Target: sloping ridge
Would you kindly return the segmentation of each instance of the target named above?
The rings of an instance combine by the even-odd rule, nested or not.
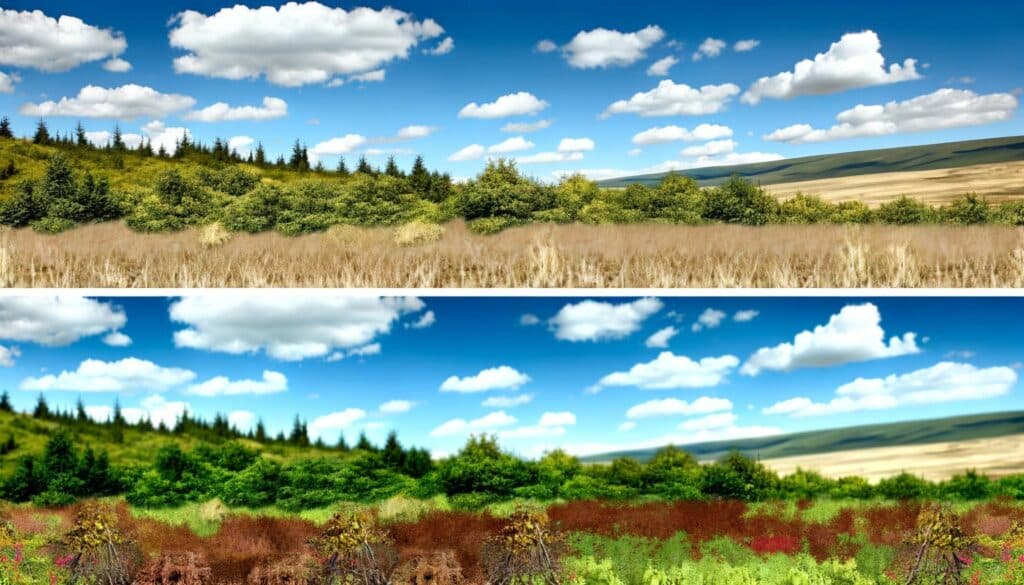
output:
[[[942,169],[985,164],[1024,161],[1024,136],[986,139],[811,156],[760,163],[681,170],[676,173],[692,177],[703,186],[718,185],[734,174],[765,185],[890,172]],[[657,173],[610,179],[598,182],[601,187],[624,187],[634,183],[655,185],[669,173]]]
[[[699,443],[679,446],[701,460],[715,459],[735,449],[747,455],[761,459],[817,454],[848,450],[988,438],[1024,433],[1024,410],[913,421],[846,427],[740,440]],[[658,449],[621,451],[582,457],[583,462],[604,463],[619,457],[627,457],[642,461],[648,461]]]

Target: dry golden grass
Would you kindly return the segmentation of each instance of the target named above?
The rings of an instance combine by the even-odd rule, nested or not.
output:
[[[762,460],[765,465],[781,474],[790,474],[798,468],[816,470],[827,477],[860,476],[873,482],[906,471],[933,481],[941,481],[969,469],[975,469],[991,477],[999,477],[1020,472],[1024,465],[1024,435],[1019,434],[992,438],[914,445],[873,448]]]
[[[784,200],[798,193],[819,195],[829,201],[859,200],[873,207],[906,195],[932,205],[945,205],[967,192],[984,196],[993,202],[1000,202],[1008,199],[1019,198],[1024,191],[1024,161],[977,165],[945,169],[882,173],[769,185],[765,187],[768,192]]]
[[[39,235],[28,230],[0,230],[0,285],[7,287],[183,288],[330,287],[441,288],[445,287],[574,288],[712,288],[993,287],[1024,287],[1024,229],[1011,227],[893,226],[721,226],[689,227],[657,225],[582,226],[533,225],[490,236],[472,235],[460,221],[448,225],[440,240],[416,246],[399,246],[391,229],[338,228],[322,234],[291,238],[276,234],[238,235],[212,249],[203,245],[200,231],[151,235],[136,234],[116,223],[82,227],[56,236]]]

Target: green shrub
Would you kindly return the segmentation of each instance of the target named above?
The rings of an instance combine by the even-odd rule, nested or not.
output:
[[[967,225],[987,223],[990,219],[991,214],[990,205],[985,199],[974,194],[970,193],[955,199],[951,204],[940,209],[938,213],[943,221],[947,223],[962,225]]]
[[[780,222],[788,224],[813,224],[830,222],[837,214],[837,208],[816,195],[807,195],[800,193],[780,204],[779,210],[780,214]]]
[[[1024,226],[1024,200],[1018,199],[1001,203],[992,213],[992,221],[999,224],[1005,225]]]
[[[759,501],[773,497],[777,494],[779,486],[779,478],[762,464],[736,451],[735,450],[714,463],[705,467],[703,475],[703,492],[709,496],[730,499],[739,499],[747,501]]]
[[[936,220],[936,211],[924,203],[906,196],[902,196],[896,200],[883,204],[873,212],[877,220],[883,223],[895,225],[908,225],[930,223]]]
[[[472,220],[468,222],[467,226],[472,232],[483,235],[492,235],[500,232],[506,229],[522,225],[523,222],[519,219],[507,217],[486,217]]]
[[[65,218],[57,217],[47,217],[31,222],[32,230],[38,233],[49,234],[57,234],[66,231],[75,227],[74,221]]]
[[[876,492],[884,498],[895,500],[913,500],[923,498],[930,495],[932,486],[924,479],[906,472],[882,479],[876,486]]]

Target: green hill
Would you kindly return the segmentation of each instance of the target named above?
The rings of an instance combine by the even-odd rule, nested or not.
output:
[[[36,418],[25,414],[0,411],[0,443],[6,442],[10,436],[17,446],[13,451],[0,455],[0,477],[5,476],[11,472],[21,455],[37,455],[42,452],[46,443],[58,428],[63,427],[70,432],[74,443],[81,448],[91,447],[98,452],[105,451],[109,454],[111,463],[121,466],[151,465],[160,446],[176,444],[184,450],[191,450],[202,445],[216,446],[228,441],[236,441],[251,449],[258,451],[264,456],[282,462],[329,453],[339,453],[330,447],[298,446],[284,442],[260,442],[243,437],[217,436],[214,432],[205,430],[180,433],[163,432],[141,425],[128,425],[118,434],[111,426],[89,422],[71,422]]]
[[[918,171],[1017,161],[1024,161],[1024,136],[998,138],[811,156],[752,164],[712,167],[685,170],[680,173],[694,178],[703,186],[719,185],[734,174],[765,185],[900,171]],[[611,179],[599,182],[599,186],[615,188],[635,183],[655,186],[668,172]]]
[[[763,459],[890,446],[924,444],[996,437],[1024,432],[1024,411],[1015,411],[915,421],[847,427],[732,441],[710,442],[681,446],[702,460],[713,460],[735,448],[748,456]],[[646,463],[658,449],[648,449],[607,453],[580,458],[585,462],[596,463],[608,462],[619,457],[628,457]]]

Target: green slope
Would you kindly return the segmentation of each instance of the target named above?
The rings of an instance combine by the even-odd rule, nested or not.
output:
[[[702,460],[715,459],[733,449],[761,459],[825,453],[838,451],[890,446],[923,444],[987,438],[1024,433],[1024,411],[1015,411],[915,421],[848,427],[740,440],[702,443],[681,446]],[[641,461],[648,461],[658,449],[646,449],[601,454],[582,458],[585,462],[596,463],[607,462],[618,457],[628,457]]]
[[[916,146],[821,155],[752,164],[691,169],[679,172],[695,179],[704,186],[720,184],[734,174],[764,184],[773,184],[901,171],[918,171],[1017,161],[1024,161],[1024,136],[1007,137]],[[658,173],[611,179],[600,182],[603,187],[624,187],[633,183],[655,185],[668,173]]]
[[[190,450],[204,444],[211,445],[222,443],[225,439],[208,439],[191,434],[175,434],[140,428],[134,425],[124,428],[123,439],[119,441],[110,426],[88,423],[63,424],[52,420],[40,420],[25,414],[0,411],[0,442],[6,441],[9,436],[13,437],[18,446],[13,452],[0,456],[0,478],[11,472],[21,455],[37,455],[42,452],[46,443],[55,431],[62,426],[70,432],[75,443],[81,448],[88,446],[98,451],[107,451],[112,463],[119,465],[147,465],[152,463],[158,449],[164,445],[176,444],[184,450]],[[259,451],[263,456],[283,462],[306,457],[329,454],[341,455],[340,451],[314,447],[302,447],[279,443],[261,443],[245,439],[234,439],[247,447]]]

